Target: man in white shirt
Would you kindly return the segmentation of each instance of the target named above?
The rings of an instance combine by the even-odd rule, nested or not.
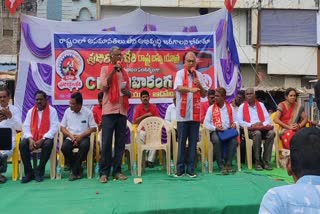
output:
[[[177,172],[175,177],[181,177],[186,172],[189,177],[194,178],[198,176],[194,173],[195,164],[194,164],[196,153],[196,148],[199,137],[200,117],[200,102],[201,104],[200,98],[205,97],[207,92],[208,88],[204,81],[203,75],[198,71],[195,70],[196,62],[196,55],[192,52],[187,52],[184,58],[184,68],[180,70],[176,73],[174,84],[174,89],[176,93],[177,104],[176,107],[177,127],[178,131],[178,149]],[[185,157],[186,143],[188,138],[188,154],[187,158]]]
[[[255,97],[255,93],[253,88],[248,88],[245,92],[246,101],[239,106],[238,113],[238,119],[240,126],[244,127],[248,127],[249,131],[249,136],[253,141],[253,148],[255,164],[255,170],[261,170],[265,169],[268,170],[272,170],[270,163],[273,143],[274,141],[275,133],[272,128],[270,123],[269,114],[264,104],[257,101]],[[263,157],[261,158],[260,156],[262,139],[265,139]],[[265,129],[267,127],[271,128],[269,130]]]
[[[11,128],[12,134],[12,149],[10,150],[6,150],[0,151],[0,180],[0,184],[6,182],[7,178],[3,175],[1,173],[5,173],[7,169],[7,159],[11,157],[13,153],[13,149],[15,148],[16,130],[21,130],[21,113],[18,108],[10,104],[9,105],[10,95],[10,91],[5,87],[1,87],[0,90],[0,128]]]
[[[83,160],[86,160],[87,155],[90,145],[90,137],[91,133],[96,131],[96,124],[94,120],[93,114],[91,110],[83,106],[82,107],[83,101],[82,95],[80,92],[76,92],[71,95],[70,102],[70,106],[65,112],[63,118],[61,122],[61,130],[65,137],[64,141],[61,148],[66,161],[70,164],[71,170],[69,180],[72,181],[82,178],[82,172],[83,170],[81,166]],[[79,148],[78,152],[73,154],[73,148]]]
[[[235,112],[231,104],[225,101],[226,94],[226,90],[223,88],[217,88],[215,91],[215,103],[208,108],[204,121],[204,127],[210,131],[210,135],[211,141],[214,145],[214,153],[218,166],[222,173],[222,174],[233,173],[232,164],[232,160],[235,154],[237,145],[236,136],[233,137],[224,141],[220,140],[218,133],[230,129],[236,129],[237,124],[237,120]],[[227,153],[224,159],[223,157],[223,146],[227,146]]]
[[[38,182],[42,182],[45,170],[45,166],[50,156],[52,149],[54,136],[58,130],[59,123],[57,114],[56,109],[49,105],[47,101],[47,95],[42,91],[37,91],[35,95],[35,106],[28,111],[26,117],[25,121],[23,125],[23,138],[19,146],[21,157],[24,167],[25,176],[22,178],[21,183],[27,183],[34,179]],[[41,148],[40,164],[37,168],[33,170],[30,160],[30,152],[38,149]]]

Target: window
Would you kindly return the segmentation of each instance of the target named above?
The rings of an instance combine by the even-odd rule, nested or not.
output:
[[[316,19],[317,11],[309,10],[261,10],[261,45],[293,45],[312,46],[316,46],[317,42],[317,26]]]

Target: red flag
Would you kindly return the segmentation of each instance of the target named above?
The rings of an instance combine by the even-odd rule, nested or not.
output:
[[[237,0],[225,0],[224,2],[225,6],[229,12],[229,13],[233,13],[232,12]]]
[[[5,0],[5,6],[9,11],[10,14],[14,14],[18,8],[23,2],[25,0]]]

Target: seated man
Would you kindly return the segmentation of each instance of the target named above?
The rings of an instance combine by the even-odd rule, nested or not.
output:
[[[5,173],[7,170],[7,159],[11,157],[13,153],[14,147],[15,149],[16,130],[21,130],[21,113],[18,108],[10,104],[9,105],[10,95],[10,91],[5,87],[1,87],[0,90],[0,128],[11,128],[12,134],[12,149],[10,150],[6,150],[0,151],[0,183],[1,184],[6,182],[7,178],[3,175],[1,173]]]
[[[236,115],[233,108],[229,103],[225,101],[226,94],[226,90],[223,88],[217,88],[215,91],[215,103],[208,108],[204,122],[204,127],[210,131],[211,142],[214,143],[214,154],[219,168],[223,174],[231,173],[233,172],[232,165],[232,160],[235,154],[237,145],[236,136],[233,137],[224,141],[220,140],[218,132],[224,131],[228,129],[236,129]],[[223,144],[227,146],[227,152],[225,158],[222,158],[223,150]]]
[[[82,161],[86,160],[87,154],[89,150],[90,144],[90,137],[91,133],[96,131],[96,124],[95,124],[92,112],[87,107],[82,106],[83,102],[82,94],[80,92],[76,92],[71,95],[70,102],[70,106],[65,112],[63,118],[61,122],[61,130],[65,137],[64,141],[61,148],[66,161],[70,164],[71,172],[69,178],[70,181],[73,181],[82,177]],[[78,148],[78,152],[73,153],[73,148]]]
[[[249,131],[249,138],[253,140],[253,147],[255,166],[255,170],[263,170],[263,168],[267,170],[273,170],[270,164],[271,158],[272,148],[274,140],[275,134],[272,127],[270,122],[269,115],[263,103],[257,101],[255,97],[255,93],[253,88],[248,88],[245,92],[246,101],[242,104],[240,106],[238,110],[238,119],[240,126],[244,127],[248,127]],[[261,145],[262,139],[265,139],[263,156],[262,161],[260,156],[261,150]],[[267,127],[270,129],[265,129]]]
[[[99,133],[101,131],[102,125],[102,106],[103,92],[99,92],[98,95],[98,104],[95,105],[92,110],[95,122],[96,122],[98,129]]]
[[[22,178],[21,183],[27,183],[34,179],[38,182],[42,182],[45,170],[45,166],[50,156],[52,149],[54,136],[58,130],[59,123],[57,114],[56,110],[48,104],[47,100],[47,96],[45,92],[38,90],[35,95],[35,106],[28,111],[25,121],[23,125],[23,138],[19,146],[20,153],[21,157],[24,167],[25,176]],[[37,169],[33,169],[30,160],[30,152],[38,149],[41,148],[41,152],[40,163]]]
[[[144,90],[143,90],[140,95],[140,98],[142,103],[137,106],[135,111],[133,119],[133,123],[138,125],[142,120],[148,117],[153,116],[160,117],[159,111],[155,105],[149,103],[150,98],[149,95],[148,91]],[[146,162],[146,166],[150,168],[153,168],[153,163],[155,159],[156,150],[149,150],[148,153],[147,161]],[[144,142],[145,136],[144,132],[140,132],[142,133],[142,137],[141,135],[140,137]]]
[[[288,175],[292,176],[295,184],[287,185],[273,188],[268,191],[264,196],[261,203],[259,213],[271,213],[275,214],[290,213],[319,213],[320,209],[320,134],[320,129],[313,127],[311,128],[305,128],[298,131],[293,137],[291,141],[291,148],[290,157],[287,166]]]
[[[203,124],[205,116],[206,116],[206,113],[209,107],[210,106],[214,104],[215,100],[215,90],[211,89],[209,89],[207,93],[207,102],[201,102],[201,113],[200,111],[201,116],[200,120],[201,124]]]

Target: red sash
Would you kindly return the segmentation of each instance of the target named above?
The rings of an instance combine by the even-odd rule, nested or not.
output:
[[[220,109],[218,105],[215,102],[212,108],[212,115],[213,123],[215,127],[220,126],[222,126],[222,122]],[[228,113],[230,126],[234,123],[233,119],[232,108],[230,104],[226,102],[225,103],[227,110]]]
[[[118,78],[116,74],[114,74],[112,78],[112,82],[111,87],[109,92],[110,102],[114,104],[119,102],[120,93],[119,88]],[[124,79],[126,83],[126,89],[130,90],[129,89],[129,79],[128,75],[125,71],[124,69],[121,69],[122,74]],[[128,96],[123,96],[123,105],[125,110],[127,111],[129,106]],[[114,65],[113,64],[109,64],[108,69],[108,74],[110,75],[113,70]]]
[[[244,121],[250,123],[251,121],[250,115],[249,112],[249,106],[248,102],[244,102],[243,111],[243,117]],[[255,104],[255,105],[257,109],[258,117],[261,123],[262,121],[262,124],[265,120],[265,119],[262,108],[259,102],[256,99]]]
[[[38,127],[38,121],[39,119],[38,114],[38,110],[37,106],[34,106],[31,115],[31,124],[30,122],[31,133],[34,140],[36,141],[43,138],[44,134],[48,132],[50,127],[50,111],[48,103],[47,103],[44,109],[42,114],[42,118],[40,123],[40,127]]]
[[[198,92],[193,94],[193,120],[196,121],[200,121],[200,92]],[[186,116],[187,98],[187,94],[189,93],[181,93],[181,106],[180,113],[181,117],[185,117]],[[184,70],[184,74],[183,85],[184,87],[188,87],[189,86],[188,77],[188,71],[185,67]],[[199,78],[195,70],[194,73],[191,75],[194,75],[194,78]],[[194,82],[193,80],[192,82],[192,87],[195,88],[197,87]]]

